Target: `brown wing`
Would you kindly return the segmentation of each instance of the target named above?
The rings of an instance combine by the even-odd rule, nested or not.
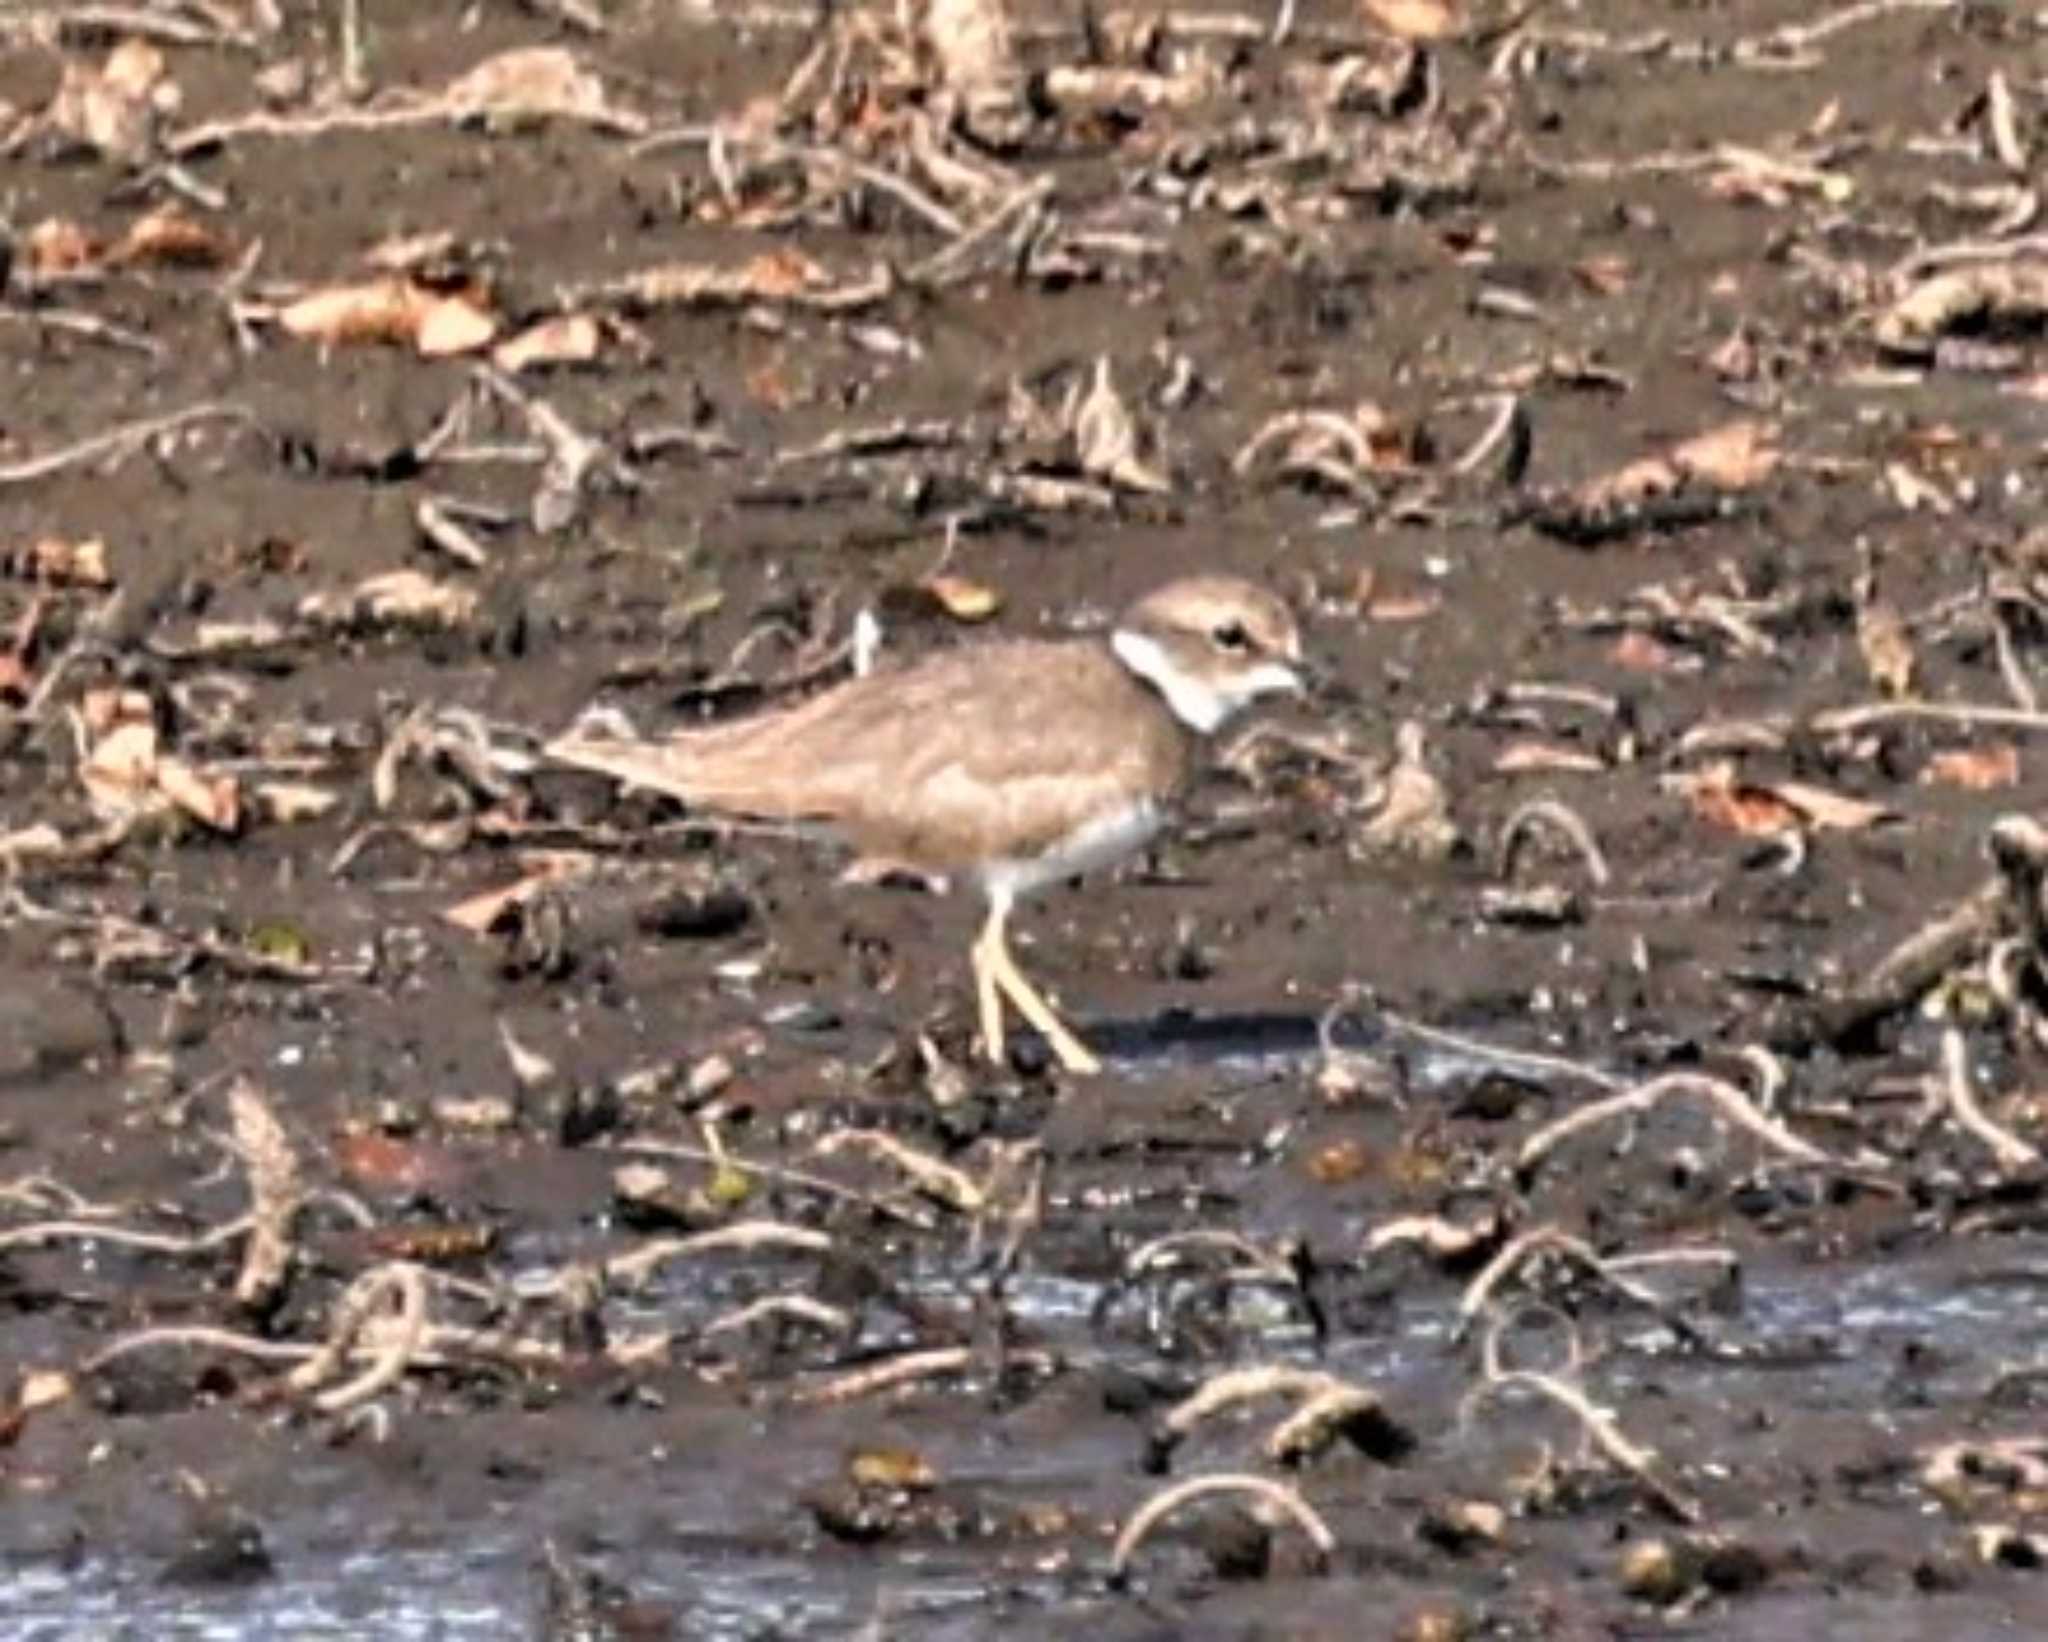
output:
[[[947,871],[992,854],[1029,855],[1059,839],[1133,791],[1161,795],[1180,784],[1188,760],[1188,739],[1149,693],[1096,641],[1015,643],[954,652],[848,683],[796,707],[649,743],[560,740],[548,752],[563,762],[608,773],[702,807],[767,818],[832,822],[864,850]]]

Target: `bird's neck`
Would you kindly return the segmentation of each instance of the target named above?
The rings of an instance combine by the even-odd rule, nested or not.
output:
[[[1118,627],[1109,638],[1110,649],[1124,668],[1158,694],[1182,726],[1198,735],[1213,735],[1232,715],[1239,703],[1179,663],[1168,646],[1155,636],[1136,627]]]

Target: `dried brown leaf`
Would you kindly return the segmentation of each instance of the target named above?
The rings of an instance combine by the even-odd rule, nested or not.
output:
[[[370,343],[410,346],[429,356],[468,351],[487,344],[495,330],[495,322],[473,297],[430,291],[404,278],[392,276],[355,284],[325,287],[281,309],[277,322],[289,334],[329,346]]]
[[[18,243],[18,255],[23,271],[32,276],[45,279],[79,272],[97,266],[105,247],[80,224],[69,218],[45,218],[22,234]]]
[[[1701,433],[1671,448],[1670,459],[1682,474],[1727,490],[1744,490],[1762,483],[1774,473],[1782,456],[1775,443],[1776,429],[1771,423],[1742,418]]]
[[[1137,426],[1112,383],[1109,358],[1099,355],[1092,385],[1073,407],[1070,423],[1078,460],[1083,472],[1129,491],[1158,494],[1169,490],[1168,482],[1139,458]]]
[[[1002,608],[1001,592],[990,586],[956,574],[942,573],[927,578],[920,586],[952,619],[967,623],[982,622],[992,617]]]
[[[1448,793],[1439,778],[1426,766],[1422,726],[1410,721],[1397,731],[1397,760],[1384,782],[1380,806],[1360,830],[1360,843],[1369,852],[1406,855],[1425,861],[1443,860],[1457,844],[1459,835],[1450,813]]]
[[[454,1155],[445,1148],[368,1131],[338,1135],[333,1146],[334,1160],[344,1175],[361,1187],[394,1192],[447,1194],[460,1185],[464,1172]]]
[[[1652,635],[1639,629],[1632,629],[1619,636],[1608,652],[1609,659],[1613,664],[1634,672],[1657,674],[1670,671],[1678,664],[1679,654]]]
[[[152,266],[206,268],[222,266],[232,258],[233,248],[228,240],[174,205],[147,213],[135,221],[105,255],[109,266]]]
[[[598,322],[589,315],[577,313],[550,317],[501,342],[491,356],[499,369],[513,374],[535,366],[588,363],[597,357],[603,340]]]
[[[1859,649],[1872,682],[1883,695],[1896,699],[1912,693],[1917,659],[1904,621],[1894,606],[1880,599],[1869,599],[1857,611],[1856,634]]]
[[[506,119],[564,117],[627,133],[638,133],[646,128],[641,116],[611,104],[600,77],[581,63],[573,52],[561,47],[514,48],[489,58],[449,84],[444,95],[451,106]]]
[[[2021,778],[2019,750],[2014,742],[2002,742],[1979,748],[1955,749],[1935,754],[1920,773],[1919,780],[1924,784],[1945,785],[1971,791],[1988,791],[2016,786]]]
[[[1368,20],[1401,39],[1411,41],[1440,41],[1456,37],[1464,27],[1462,8],[1444,0],[1360,0],[1360,8]]]
[[[251,796],[267,820],[280,824],[290,824],[318,818],[335,808],[341,801],[340,795],[333,790],[308,783],[283,781],[257,783],[252,790]]]
[[[1572,266],[1572,273],[1586,289],[1596,295],[1611,296],[1625,293],[1633,282],[1634,270],[1630,260],[1618,253],[1600,253],[1582,259]]]
[[[514,883],[467,898],[441,913],[446,921],[475,935],[485,935],[508,910],[529,900],[547,888],[589,869],[590,857],[573,851],[538,852],[525,858],[530,868]]]
[[[1895,817],[1886,806],[1805,783],[1752,783],[1739,780],[1732,762],[1724,761],[1699,772],[1666,777],[1665,786],[1686,796],[1703,819],[1747,836],[1776,836],[1805,827],[1832,830],[1863,831]]]
[[[1873,333],[1879,346],[1892,354],[1915,359],[1931,359],[1936,341],[1954,331],[2039,329],[2048,322],[2048,262],[2014,260],[1967,265],[1936,273],[1905,292],[1873,321]]]
[[[430,302],[421,311],[414,343],[419,354],[427,358],[449,357],[475,351],[488,345],[496,334],[497,320],[471,295],[450,293]]]
[[[177,96],[161,52],[144,40],[130,38],[116,45],[98,68],[82,61],[67,61],[56,93],[45,115],[50,129],[105,158],[132,164],[147,159],[154,145],[158,117],[176,107]]]
[[[35,542],[22,554],[7,561],[7,569],[50,585],[105,589],[113,584],[105,541],[98,538],[71,540],[47,536]]]
[[[475,614],[479,596],[474,590],[435,579],[416,569],[402,569],[372,576],[345,593],[317,593],[300,602],[299,611],[301,618],[329,625],[365,621],[452,628],[466,623]]]
[[[154,774],[155,784],[160,793],[178,807],[217,831],[232,833],[239,830],[241,819],[240,788],[232,776],[206,774],[178,757],[159,758]]]
[[[1597,773],[1606,769],[1606,763],[1597,756],[1579,749],[1551,742],[1521,741],[1504,748],[1495,758],[1493,768],[1496,773],[1511,774],[1534,773]]]
[[[1018,70],[1009,16],[1004,0],[924,0],[923,36],[937,65],[942,83],[953,91],[971,96],[999,89],[1015,80]]]

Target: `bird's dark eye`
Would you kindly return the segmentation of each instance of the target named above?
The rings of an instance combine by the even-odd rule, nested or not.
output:
[[[1233,620],[1218,625],[1213,631],[1212,638],[1217,646],[1225,651],[1240,652],[1250,649],[1251,636],[1240,622]]]

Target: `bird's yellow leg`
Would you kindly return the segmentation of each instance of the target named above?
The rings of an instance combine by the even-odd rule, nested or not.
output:
[[[976,989],[984,1054],[989,1061],[999,1066],[1005,1063],[1006,1049],[1001,996],[991,952],[1002,949],[1002,929],[1008,906],[992,901],[988,921],[970,949],[970,959]]]
[[[1052,1006],[1019,971],[1009,950],[1005,934],[1006,905],[993,906],[990,919],[977,946],[977,972],[984,975],[1046,1039],[1063,1068],[1073,1075],[1092,1075],[1101,1072],[1101,1063],[1056,1014]],[[994,1041],[1001,1042],[999,1020]],[[984,1038],[988,1039],[985,1005]]]

